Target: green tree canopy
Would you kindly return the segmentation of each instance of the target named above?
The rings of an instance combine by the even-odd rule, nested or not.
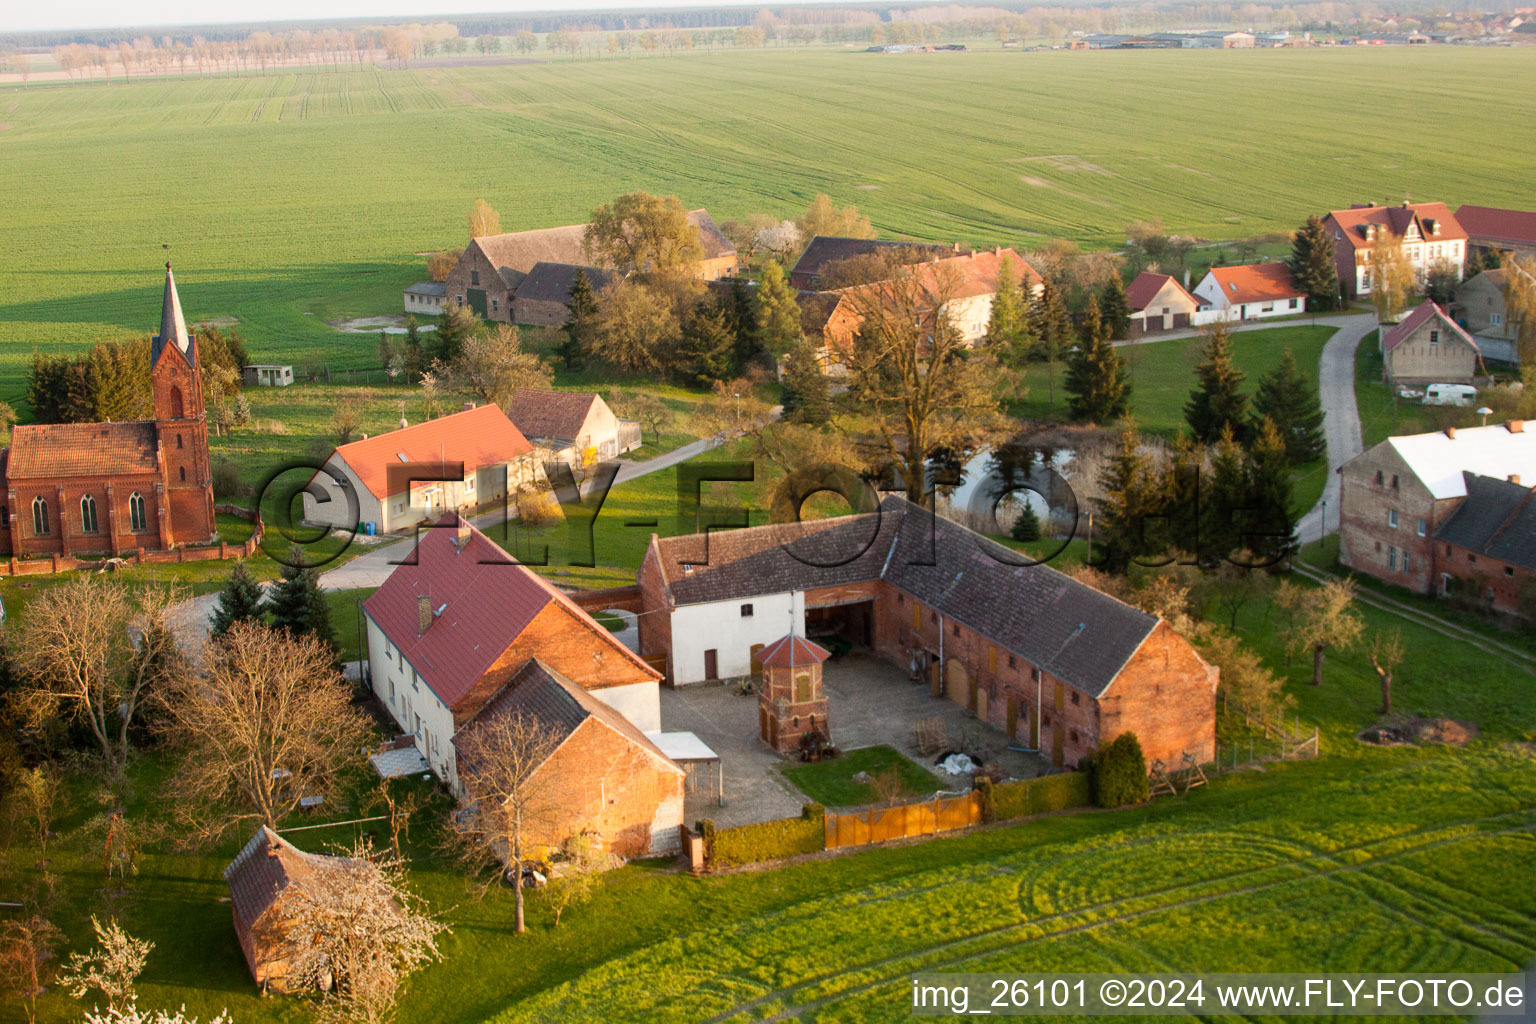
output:
[[[1314,214],[1294,233],[1288,264],[1295,287],[1307,295],[1308,310],[1325,311],[1335,309],[1338,298],[1338,278],[1334,259],[1335,253],[1334,244],[1321,219]]]
[[[1287,348],[1283,354],[1281,362],[1271,371],[1261,376],[1254,397],[1253,435],[1258,435],[1266,418],[1272,421],[1284,443],[1287,456],[1291,464],[1302,464],[1322,458],[1326,453],[1326,443],[1322,428],[1324,419],[1317,384],[1298,368],[1292,349]]]
[[[262,622],[262,588],[250,574],[243,562],[237,560],[220,594],[210,622],[210,632],[215,638],[225,633],[237,622]]]
[[[1096,297],[1090,297],[1088,309],[1084,319],[1082,340],[1069,356],[1065,385],[1069,398],[1069,411],[1074,420],[1106,423],[1125,415],[1128,410],[1131,389],[1127,367],[1109,339],[1107,330],[1100,316]]]
[[[1248,400],[1241,390],[1244,377],[1233,362],[1231,333],[1222,323],[1213,323],[1205,329],[1204,357],[1196,370],[1197,385],[1185,407],[1185,418],[1196,439],[1204,443],[1214,443],[1227,428],[1241,441],[1246,437],[1248,426],[1246,417]]]
[[[793,289],[789,286],[782,268],[775,262],[769,262],[762,271],[757,291],[757,301],[759,312],[759,339],[763,347],[776,357],[784,356],[795,347],[803,336],[800,309]]]

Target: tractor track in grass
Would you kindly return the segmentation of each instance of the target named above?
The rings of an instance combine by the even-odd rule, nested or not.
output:
[[[1298,860],[1250,868],[1224,875],[1068,909],[1027,920],[1000,925],[969,935],[814,977],[767,993],[706,1020],[706,1024],[719,1024],[752,1018],[752,1011],[776,1004],[786,1008],[762,1020],[775,1021],[794,1019],[802,1013],[890,984],[916,973],[959,969],[967,962],[993,956],[1020,941],[1054,940],[1156,915],[1234,897],[1248,897],[1287,885],[1349,876],[1413,855],[1492,835],[1536,835],[1536,806],[1515,811],[1439,824],[1416,832],[1383,837],[1329,851],[1314,849]],[[877,972],[881,976],[820,998],[797,1002],[794,996],[850,976]],[[1435,930],[1455,941],[1509,961],[1509,954],[1452,934],[1435,924]],[[1339,859],[1349,852],[1363,853],[1384,844],[1398,847],[1355,864]],[[1380,903],[1398,917],[1408,917],[1404,910],[1354,886],[1350,888],[1375,904]],[[1503,828],[1482,827],[1514,818],[1518,822]],[[1248,878],[1260,878],[1253,884],[1232,886],[1226,883]],[[1511,943],[1529,953],[1533,944],[1517,940]],[[1420,841],[1402,847],[1405,837],[1418,835]],[[1160,901],[1159,897],[1189,892],[1174,900]],[[1286,877],[1263,879],[1266,874],[1281,874]],[[1219,885],[1218,891],[1196,891]]]

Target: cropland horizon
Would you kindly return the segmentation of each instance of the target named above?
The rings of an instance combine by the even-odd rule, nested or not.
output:
[[[0,91],[0,208],[7,212],[0,248],[0,399],[20,403],[31,352],[65,350],[152,327],[160,290],[152,268],[173,257],[189,318],[235,317],[256,359],[285,362],[321,359],[338,368],[374,365],[374,339],[332,331],[326,320],[398,312],[400,287],[425,276],[421,252],[463,243],[463,210],[482,196],[501,211],[504,231],[579,222],[593,206],[632,188],[674,194],[724,220],[763,211],[792,217],[817,192],[860,207],[884,236],[1034,247],[1058,236],[1090,248],[1120,245],[1127,221],[1160,218],[1168,230],[1215,240],[1290,230],[1309,213],[1358,201],[1412,199],[1520,206],[1529,191],[1521,172],[1536,159],[1536,136],[1519,131],[1520,93],[1488,84],[1523,80],[1536,70],[1536,49],[1395,48],[1280,51],[977,52],[893,57],[831,50],[738,52],[643,59],[34,86]]]

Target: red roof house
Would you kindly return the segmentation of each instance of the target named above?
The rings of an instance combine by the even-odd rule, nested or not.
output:
[[[1455,218],[1466,233],[1470,245],[1485,250],[1505,251],[1529,257],[1536,257],[1536,211],[1524,211],[1468,205],[1463,205],[1456,210]]]
[[[1144,271],[1135,278],[1127,289],[1127,298],[1132,311],[1132,337],[1147,332],[1187,327],[1201,303],[1172,276]]]
[[[1261,264],[1211,268],[1193,291],[1200,302],[1199,321],[1208,322],[1217,320],[1234,321],[1298,314],[1305,311],[1306,295],[1294,286],[1288,265],[1280,261]]]
[[[1355,205],[1346,210],[1329,211],[1323,223],[1334,239],[1336,271],[1345,296],[1351,298],[1370,294],[1370,251],[1381,241],[1400,243],[1406,257],[1421,280],[1433,266],[1444,263],[1454,268],[1459,278],[1464,267],[1468,234],[1444,203],[1404,203],[1397,205]]]

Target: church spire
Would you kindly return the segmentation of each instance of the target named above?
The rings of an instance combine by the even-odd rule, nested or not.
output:
[[[157,362],[162,351],[167,342],[174,343],[179,350],[190,357],[189,349],[191,344],[171,268],[171,263],[167,260],[160,332],[153,339],[151,364]]]

